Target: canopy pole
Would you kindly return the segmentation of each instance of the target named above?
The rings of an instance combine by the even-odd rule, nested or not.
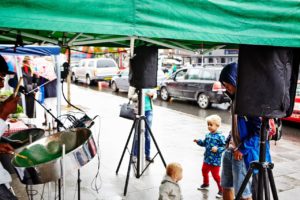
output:
[[[61,89],[60,91],[61,85],[61,71],[58,61],[58,57],[56,56],[54,56],[54,60],[55,64],[54,62],[56,68],[57,80],[57,86],[56,84],[57,90],[57,113],[56,117],[60,116],[61,114]]]
[[[134,53],[134,49],[135,37],[130,37],[130,58],[133,58]]]
[[[70,91],[71,83],[71,73],[69,69],[67,77],[67,99],[70,103],[71,101],[71,89]],[[68,45],[67,49],[69,53],[68,55],[68,59],[69,67],[71,66],[71,50],[69,46]],[[72,106],[68,103],[67,106],[69,108]]]

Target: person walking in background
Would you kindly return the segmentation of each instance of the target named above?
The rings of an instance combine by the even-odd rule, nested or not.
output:
[[[181,189],[178,183],[182,178],[183,177],[182,173],[183,171],[181,165],[178,163],[171,163],[167,165],[166,170],[166,174],[163,179],[159,188],[159,200],[182,200],[183,198],[181,193]]]
[[[222,188],[220,184],[220,172],[221,160],[222,154],[225,149],[225,137],[218,130],[221,125],[221,118],[217,115],[211,115],[206,118],[209,133],[206,135],[204,140],[199,139],[195,139],[194,142],[198,144],[200,146],[205,147],[204,158],[203,165],[202,166],[203,184],[197,189],[201,190],[208,189],[209,187],[209,173],[210,171],[212,175],[217,184],[218,188],[217,198],[221,198],[222,196]]]
[[[144,98],[145,100],[145,105],[144,105],[146,121],[150,128],[152,127],[153,111],[153,100],[157,98],[157,91],[154,89],[142,89],[145,96]],[[151,145],[151,138],[149,130],[146,127],[145,132],[145,153],[146,161],[151,162],[153,162],[150,155]],[[138,101],[138,96],[134,87],[130,86],[128,93],[128,98],[136,102]],[[133,153],[134,157],[133,162],[136,162],[136,157],[138,153],[138,146],[137,142],[135,142],[134,151]]]

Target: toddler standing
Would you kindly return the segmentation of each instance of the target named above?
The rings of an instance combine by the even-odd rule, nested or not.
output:
[[[202,190],[204,189],[208,189],[209,187],[209,173],[210,171],[212,175],[218,186],[219,191],[216,197],[218,198],[222,197],[222,188],[220,184],[220,173],[219,175],[220,169],[222,152],[225,150],[225,138],[218,130],[221,124],[221,118],[217,115],[211,115],[206,118],[209,133],[206,135],[204,140],[199,139],[195,139],[194,142],[201,146],[205,147],[204,159],[202,167],[203,183],[198,189]]]

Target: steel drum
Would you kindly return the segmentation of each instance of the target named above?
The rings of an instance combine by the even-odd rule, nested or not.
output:
[[[32,141],[33,142],[39,139],[44,136],[45,131],[43,129],[35,128],[28,128],[30,129],[25,129],[14,133],[10,135],[7,138],[11,141],[6,141],[6,143],[9,143],[15,150],[15,152],[19,152],[23,150],[30,142],[30,136]],[[0,154],[0,159],[5,169],[11,173],[15,173],[14,167],[12,166],[11,161],[13,157],[13,155],[9,154]],[[19,142],[14,142],[14,141],[18,141]]]
[[[18,156],[13,156],[12,163],[22,183],[32,185],[37,184],[41,184],[57,180],[62,177],[62,145],[65,144],[65,149],[66,153],[64,157],[65,167],[65,171],[68,173],[78,169],[88,163],[97,153],[97,148],[92,134],[90,130],[86,128],[78,128],[56,133],[38,140],[29,145],[20,152],[18,153],[27,157],[26,159]]]

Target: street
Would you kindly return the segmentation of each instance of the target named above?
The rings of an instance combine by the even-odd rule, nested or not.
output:
[[[201,109],[196,102],[190,101],[186,101],[177,99],[173,99],[169,102],[163,101],[159,96],[154,102],[155,105],[181,112],[202,118],[204,118],[212,114],[218,114],[222,119],[222,123],[231,124],[231,120],[230,115],[228,109],[229,103],[221,104],[213,104],[211,108],[207,109]],[[295,141],[300,141],[300,124],[284,121],[283,122],[283,138]],[[103,92],[114,95],[123,97],[127,97],[127,92],[121,91],[117,92],[113,92],[111,88],[107,86],[103,87],[99,89],[99,87],[94,85],[92,86],[87,86],[82,83],[76,83],[76,85],[83,87],[88,87],[94,90]]]
[[[138,180],[134,175],[132,168],[128,186],[128,191],[126,197],[123,196],[124,189],[128,166],[129,156],[128,152],[126,152],[118,174],[116,176],[116,171],[118,164],[132,125],[132,121],[119,117],[120,107],[118,106],[127,101],[126,94],[116,95],[106,88],[99,91],[95,87],[91,88],[80,84],[75,85],[71,84],[71,101],[74,105],[79,106],[84,109],[91,118],[97,115],[101,116],[95,120],[95,124],[91,129],[93,133],[95,142],[99,144],[98,152],[99,160],[96,157],[80,169],[81,173],[81,198],[88,200],[98,199],[105,200],[118,200],[122,199],[133,200],[153,200],[158,199],[158,189],[165,171],[162,161],[158,155],[154,162]],[[185,102],[173,101],[171,105],[191,106],[191,110],[197,110],[198,114],[202,114],[202,117],[196,116],[161,106],[154,105],[154,116],[152,130],[159,147],[166,162],[179,162],[183,167],[183,179],[180,183],[184,199],[189,200],[200,199],[207,200],[214,199],[218,191],[215,183],[211,176],[211,185],[209,191],[198,191],[197,188],[202,183],[201,166],[203,159],[204,148],[198,146],[192,141],[197,138],[203,138],[207,132],[207,127],[204,117],[209,114],[216,112],[226,114],[228,111],[222,109],[214,108],[210,110],[201,110],[195,105],[190,105]],[[295,199],[295,195],[300,193],[300,180],[299,176],[300,166],[300,147],[299,142],[283,139],[276,143],[272,142],[272,158],[275,165],[273,171],[277,188],[279,199],[284,200],[288,200]],[[67,172],[66,181],[66,194],[65,199],[69,200],[77,199],[77,171],[72,172]],[[43,192],[44,198],[47,198],[49,189],[48,184],[33,186],[33,191],[38,193],[33,197],[40,199]],[[24,185],[20,184],[18,178],[14,175],[14,188],[18,187],[16,192],[20,200],[27,199],[24,189]],[[230,129],[230,125],[226,121],[226,117],[221,116],[225,122],[221,125],[221,130],[226,136]],[[51,188],[50,199],[57,195],[57,191],[53,190],[57,184],[51,183]],[[157,151],[152,142],[151,156],[155,156]],[[96,177],[98,170],[100,174]],[[62,104],[66,104],[62,99]],[[129,147],[131,148],[131,141]]]

